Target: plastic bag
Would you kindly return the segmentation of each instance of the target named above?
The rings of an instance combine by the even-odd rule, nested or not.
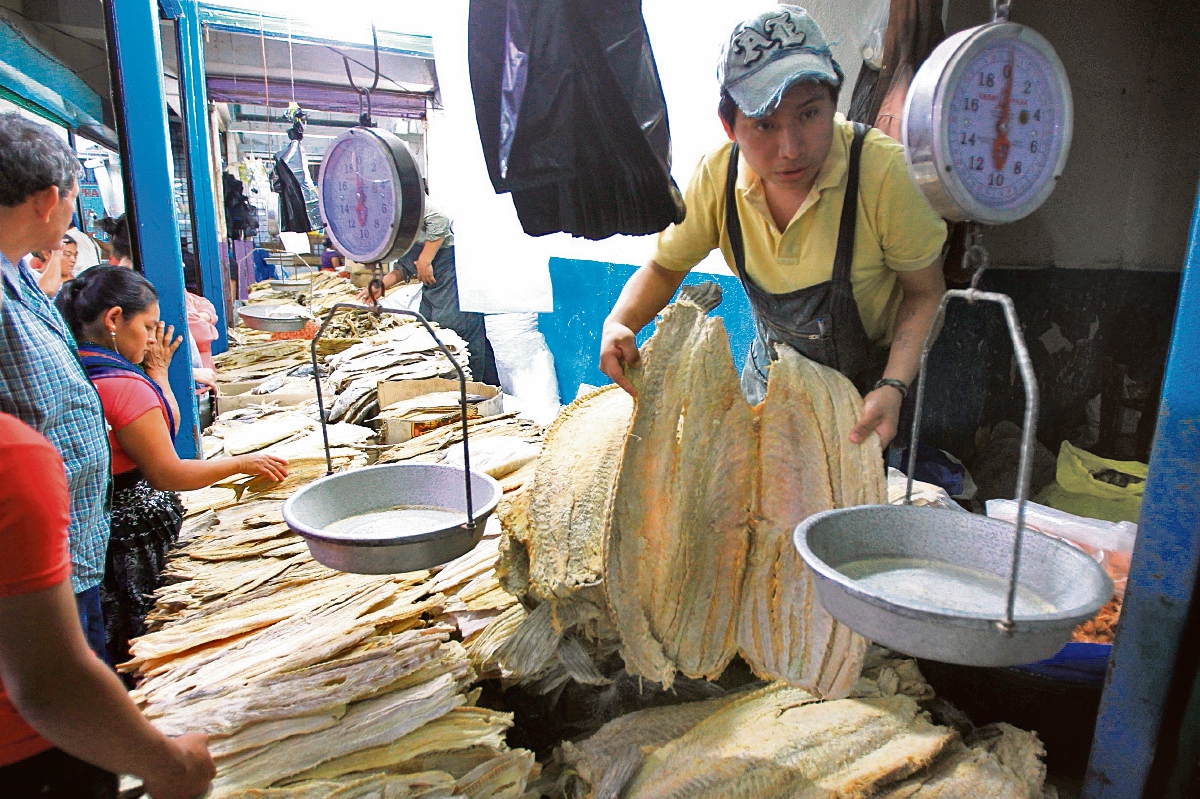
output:
[[[1148,471],[1148,465],[1134,461],[1120,461],[1104,458],[1075,447],[1065,440],[1061,446],[1057,461],[1055,482],[1042,491],[1036,498],[1039,503],[1084,517],[1114,521],[1136,522]]]
[[[1127,521],[1114,522],[1080,516],[1032,502],[1027,502],[1025,520],[1028,527],[1070,542],[1089,554],[1106,570],[1113,582],[1115,595],[1122,597],[1128,576],[1131,556],[1137,537],[1137,525]],[[1015,523],[1017,514],[1017,501],[995,499],[986,501],[987,515],[992,518]]]
[[[964,509],[954,501],[943,487],[914,479],[912,498],[912,504],[919,506],[941,507],[946,509],[963,511]],[[904,504],[907,494],[907,476],[898,469],[888,467],[888,504],[899,505]]]
[[[863,17],[864,22],[861,34],[862,45],[861,52],[863,60],[875,70],[881,70],[883,63],[885,38],[889,19],[890,7],[890,0],[875,0],[874,7],[868,10]]]
[[[683,219],[684,201],[670,174],[670,143],[666,104],[638,0],[588,4],[558,0],[471,0],[468,27],[470,77],[481,143],[494,190],[510,193],[525,233],[535,236],[561,231],[598,240],[617,233],[645,236]]]
[[[490,314],[485,317],[486,331],[495,355],[498,374],[504,393],[519,399],[523,408],[523,415],[541,424],[547,424],[557,416],[561,408],[553,356],[537,326],[537,314]]]

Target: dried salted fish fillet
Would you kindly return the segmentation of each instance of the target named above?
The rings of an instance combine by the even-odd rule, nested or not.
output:
[[[742,395],[722,321],[706,316],[708,308],[686,296],[665,310],[654,336],[644,349],[642,369],[633,375],[638,399],[614,496],[612,525],[607,547],[606,593],[622,638],[622,655],[628,670],[669,687],[677,670],[690,677],[718,677],[736,651],[736,626],[754,487],[755,421]]]
[[[311,770],[295,775],[291,780],[333,780],[350,773],[383,769],[395,772],[413,771],[405,764],[418,761],[428,755],[466,749],[488,749],[493,757],[506,749],[504,734],[512,725],[512,714],[473,707],[459,707],[384,746],[360,750],[329,761]]]
[[[513,634],[496,652],[496,658],[504,670],[519,679],[531,678],[541,673],[555,656],[562,635],[553,626],[550,602],[545,602],[521,620]]]
[[[760,410],[759,499],[746,574],[739,626],[740,652],[760,677],[787,681],[823,697],[845,698],[859,677],[868,642],[833,619],[819,602],[810,572],[792,544],[792,532],[805,517],[833,508],[832,482],[821,420],[802,376],[807,361],[788,347],[780,346],[779,359],[772,365],[767,394]],[[840,470],[836,481],[846,490],[855,490],[841,480]]]
[[[446,676],[407,690],[390,693],[352,705],[336,726],[314,733],[292,737],[272,744],[226,768],[218,761],[218,773],[213,785],[215,797],[234,789],[266,786],[351,752],[383,744],[409,732],[463,704],[463,698],[453,677]]]
[[[689,731],[698,723],[737,699],[737,694],[708,700],[636,711],[619,717],[607,723],[590,737],[578,743],[564,742],[561,751],[561,759],[568,768],[563,781],[566,795],[578,799],[616,799],[639,766],[646,755]]]
[[[269,416],[250,424],[243,425],[228,432],[224,437],[225,453],[230,456],[253,452],[302,432],[306,432],[314,427],[314,421],[306,416],[293,413],[282,413]]]
[[[432,771],[406,775],[374,774],[345,781],[312,781],[279,788],[241,790],[213,795],[228,799],[455,799],[455,780],[452,776],[443,772]]]
[[[603,576],[603,546],[608,527],[610,491],[616,477],[632,410],[632,399],[614,385],[583,396],[565,408],[547,432],[535,474],[527,512],[528,522],[501,519],[502,526],[527,526],[529,536],[523,540],[529,558],[529,594],[540,600],[569,595],[580,587],[599,583]]]
[[[537,765],[532,752],[522,749],[515,749],[504,753],[481,765],[458,780],[455,787],[456,792],[469,799],[520,799],[531,776],[536,776]]]
[[[1035,734],[1017,729],[1005,723],[975,731],[985,737],[969,744],[955,743],[944,756],[927,769],[881,793],[877,799],[957,799],[968,796],[972,799],[1042,799],[1046,769],[1041,760],[1045,751]]]
[[[958,738],[953,731],[930,724],[921,714],[916,703],[907,697],[822,701],[799,689],[779,684],[739,699],[648,756],[625,791],[626,799],[721,799],[791,797],[863,799],[927,766]]]

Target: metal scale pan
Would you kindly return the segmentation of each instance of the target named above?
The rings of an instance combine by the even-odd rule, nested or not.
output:
[[[238,316],[245,325],[254,330],[269,332],[295,332],[303,329],[309,320],[308,317],[296,315],[281,316],[273,315],[279,305],[254,305],[238,308]]]
[[[971,288],[946,292],[923,350],[910,448],[908,493],[905,506],[872,505],[822,512],[803,521],[794,532],[795,547],[811,569],[820,601],[834,618],[873,641],[912,656],[956,664],[993,667],[1026,664],[1054,656],[1069,639],[1075,626],[1093,617],[1114,593],[1105,570],[1084,552],[1056,538],[1023,527],[1038,403],[1036,380],[1010,297]],[[1017,491],[1019,507],[1016,525],[966,513],[910,505],[928,357],[950,300],[956,297],[972,301],[988,301],[1002,304],[1025,388],[1026,404]]]
[[[503,495],[499,483],[487,474],[470,471],[465,373],[421,314],[407,310],[339,303],[329,310],[311,346],[313,368],[329,475],[297,491],[283,506],[283,517],[291,529],[304,538],[314,559],[339,571],[367,574],[403,573],[441,565],[469,552],[481,539],[485,523]],[[317,358],[317,344],[334,315],[342,308],[411,316],[420,321],[455,368],[459,377],[464,459],[463,468],[437,464],[396,463],[364,468],[333,474]]]

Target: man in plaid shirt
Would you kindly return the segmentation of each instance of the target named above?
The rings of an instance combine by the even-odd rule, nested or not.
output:
[[[109,513],[110,455],[101,401],[77,358],[75,341],[61,316],[39,287],[24,258],[31,252],[57,248],[71,222],[77,191],[78,160],[64,140],[42,125],[31,122],[16,114],[0,114],[0,272],[5,300],[0,307],[0,410],[15,416],[48,438],[64,459],[70,497],[69,541],[72,567],[71,581],[88,645],[103,659],[105,650],[99,590],[103,578],[110,527]]]

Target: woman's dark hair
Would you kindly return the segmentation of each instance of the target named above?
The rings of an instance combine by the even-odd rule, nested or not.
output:
[[[113,266],[97,266],[89,269],[64,284],[55,300],[55,304],[77,339],[82,338],[84,328],[112,308],[119,306],[126,317],[142,312],[159,298],[155,289],[142,275],[128,268]]]
[[[737,105],[728,90],[722,89],[718,107],[718,113],[721,119],[733,130],[736,117]],[[836,86],[826,81],[819,81],[820,85],[826,86],[830,92],[831,100],[836,108],[840,93],[840,85]]]
[[[115,219],[107,217],[98,220],[95,224],[96,228],[109,235],[113,254],[118,257],[132,257],[131,244],[127,215],[123,214]]]

